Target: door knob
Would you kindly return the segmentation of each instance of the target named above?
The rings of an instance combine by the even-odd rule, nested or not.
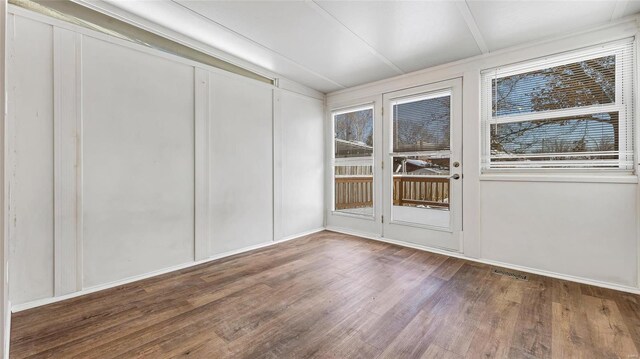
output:
[[[461,177],[459,174],[455,174],[451,176],[452,179],[457,180]]]

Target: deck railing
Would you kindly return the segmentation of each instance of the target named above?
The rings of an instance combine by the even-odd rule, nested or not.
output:
[[[350,176],[348,177],[335,177],[335,209],[337,210],[355,208],[373,207],[373,176]]]
[[[418,206],[418,205],[442,208],[449,208],[449,178],[445,177],[429,177],[407,176],[394,176],[394,192],[393,199],[394,205],[401,206],[409,205],[410,206]]]
[[[445,177],[393,176],[393,204],[399,206],[426,206],[442,208],[449,208],[449,178]],[[339,176],[335,178],[335,209],[339,210],[343,209],[373,207],[373,176]]]

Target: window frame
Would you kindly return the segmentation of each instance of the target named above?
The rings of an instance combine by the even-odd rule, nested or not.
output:
[[[336,214],[361,218],[373,219],[375,216],[376,193],[372,185],[372,215],[364,214],[352,213],[336,209],[336,204],[335,195],[336,189],[335,182],[336,176],[341,177],[347,177],[350,175],[336,175],[335,166],[355,166],[370,165],[372,174],[373,185],[375,185],[376,170],[375,169],[375,142],[372,149],[372,153],[370,157],[336,157],[336,138],[335,133],[336,117],[343,114],[367,110],[372,110],[372,135],[375,139],[375,122],[376,110],[374,102],[368,102],[357,105],[337,108],[330,111],[331,131],[331,176],[330,180],[331,186],[331,210],[332,214]]]
[[[560,54],[551,55],[546,57],[481,71],[481,137],[482,141],[481,162],[481,174],[488,175],[504,173],[511,174],[557,173],[562,174],[574,173],[591,174],[635,174],[635,163],[634,159],[636,142],[634,134],[635,128],[634,107],[635,95],[633,86],[635,62],[635,42],[633,37],[622,40]],[[618,157],[618,168],[602,168],[586,166],[564,167],[553,167],[553,160],[534,161],[534,165],[530,167],[513,166],[509,167],[494,166],[503,161],[495,161],[491,153],[491,126],[495,125],[533,121],[555,120],[572,116],[591,115],[618,112],[618,139],[628,139],[628,141],[619,141],[620,145],[617,151]],[[615,103],[601,104],[542,111],[503,115],[493,115],[493,81],[502,78],[598,58],[615,54]],[[564,154],[571,156],[570,152]]]

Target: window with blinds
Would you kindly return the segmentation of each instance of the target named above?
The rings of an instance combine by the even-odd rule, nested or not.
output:
[[[483,172],[496,170],[505,171],[540,170],[544,169],[581,171],[588,170],[615,170],[632,171],[634,167],[633,152],[634,133],[633,126],[633,44],[632,39],[593,48],[511,66],[482,71]]]

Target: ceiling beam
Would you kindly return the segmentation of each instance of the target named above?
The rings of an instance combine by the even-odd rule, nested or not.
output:
[[[628,3],[628,0],[618,0],[615,2],[615,6],[611,16],[611,21],[614,21],[624,16],[624,14],[626,7]]]
[[[336,25],[344,32],[353,37],[363,44],[370,52],[394,71],[398,74],[404,74],[405,72],[388,59],[365,40],[357,34],[328,11],[326,10],[314,0],[306,0],[305,3],[309,5],[313,9],[321,15]]]
[[[456,1],[455,3],[458,9],[469,29],[478,47],[483,54],[488,53],[489,49],[486,44],[473,15],[466,1]]]

